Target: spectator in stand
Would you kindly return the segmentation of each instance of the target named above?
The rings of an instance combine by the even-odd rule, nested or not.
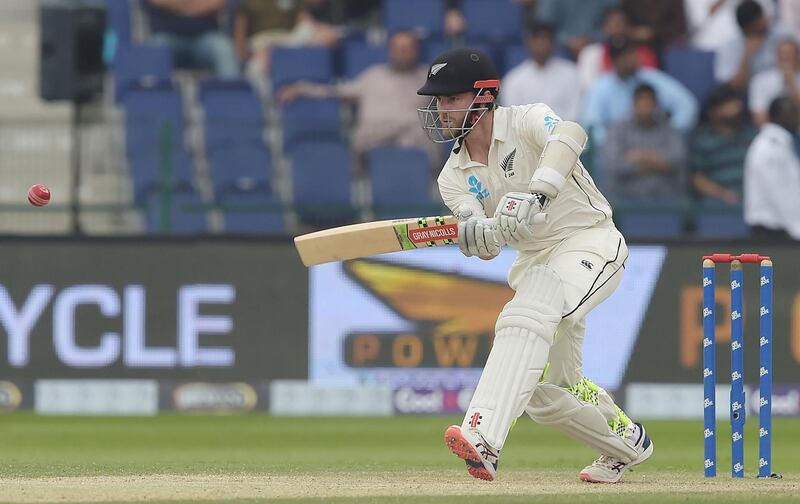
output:
[[[444,33],[446,38],[453,39],[461,39],[468,30],[466,20],[461,10],[462,0],[445,0],[445,6]],[[512,1],[520,5],[523,9],[525,19],[529,19],[531,22],[536,20],[535,12],[536,10],[537,0],[502,0],[505,1]]]
[[[794,38],[800,40],[800,1],[796,0],[778,0],[778,17],[781,23]]]
[[[339,42],[339,35],[336,28],[315,18],[316,10],[321,7],[307,0],[243,0],[239,5],[235,20],[234,35],[239,56],[246,64],[248,76],[256,80],[262,80],[268,73],[270,48],[276,45],[333,47]]]
[[[736,21],[736,10],[741,0],[684,0],[684,8],[688,25],[690,43],[694,48],[715,52],[734,39],[740,37],[741,33]],[[768,19],[771,19],[774,9],[773,0],[758,0]]]
[[[754,122],[759,126],[767,122],[767,110],[770,103],[779,96],[786,95],[793,99],[796,103],[800,104],[800,53],[797,42],[791,38],[786,38],[779,43],[776,50],[777,67],[760,72],[754,76],[750,83],[749,92],[749,104]]]
[[[639,84],[633,94],[633,119],[614,124],[609,130],[608,139],[603,147],[603,154],[607,180],[616,201],[659,201],[680,200],[685,196],[686,146],[682,135],[671,127],[658,106],[656,90],[648,84]]]
[[[604,13],[610,8],[618,5],[619,0],[539,0],[537,7],[536,16],[538,20],[552,24],[556,27],[559,44],[568,48],[574,59],[578,57],[582,49],[594,42],[602,41],[603,35],[600,28]]]
[[[428,100],[415,94],[420,82],[425,82],[428,67],[420,64],[419,53],[419,42],[414,34],[406,32],[397,32],[389,39],[389,63],[370,66],[352,81],[333,86],[310,83],[296,83],[285,86],[279,91],[278,98],[281,103],[290,102],[299,97],[312,97],[316,98],[335,97],[358,104],[353,136],[353,149],[358,156],[381,145],[395,145],[420,148],[429,153],[431,160],[438,161],[440,150],[437,145],[432,143],[419,125],[416,109],[428,104]]]
[[[790,97],[778,97],[770,105],[768,111],[768,121],[761,129],[748,150],[745,163],[744,186],[744,219],[751,227],[755,237],[790,237],[795,240],[800,240],[800,172],[800,162],[796,149],[796,137],[800,120],[800,108]]]
[[[527,60],[510,70],[503,80],[502,91],[499,96],[501,104],[506,106],[536,103],[547,103],[560,116],[566,120],[577,120],[578,116],[581,90],[575,63],[555,56],[555,31],[553,26],[545,23],[534,23],[529,27],[525,42],[530,55]]]
[[[227,12],[226,0],[200,0],[191,2],[182,0],[144,0],[143,6],[148,18],[152,42],[166,45],[172,49],[176,66],[194,68],[200,67],[206,68],[222,79],[235,79],[240,77],[240,66],[231,38],[224,32],[222,19]]]
[[[584,48],[578,57],[577,64],[581,82],[581,87],[585,91],[595,82],[600,75],[612,69],[611,60],[609,52],[609,40],[627,37],[630,31],[630,24],[626,13],[620,7],[612,7],[603,15],[602,30],[605,38],[603,42],[596,42]],[[658,68],[658,59],[654,50],[646,45],[637,45],[636,50],[640,68]]]
[[[639,67],[636,46],[627,39],[616,39],[610,42],[610,53],[614,70],[600,77],[590,89],[585,101],[582,117],[582,123],[590,132],[592,140],[601,145],[605,139],[605,130],[610,124],[628,119],[632,116],[633,94],[638,85],[646,83],[655,89],[660,108],[669,114],[669,121],[673,128],[685,133],[689,131],[695,126],[698,114],[698,104],[696,98],[679,82],[667,74],[657,69],[643,69]]]
[[[720,47],[716,54],[714,71],[717,82],[731,84],[736,90],[745,91],[751,77],[759,72],[767,70],[776,66],[776,45],[788,34],[777,26],[771,27],[764,10],[759,3],[753,0],[745,0],[736,8],[736,18],[741,34]]]
[[[631,30],[630,37],[637,43],[651,46],[659,53],[670,46],[685,42],[687,32],[686,17],[684,11],[683,0],[622,0],[621,6],[628,16],[631,24]]]
[[[702,199],[729,205],[741,205],[742,198],[744,167],[746,152],[757,132],[756,128],[748,121],[742,96],[729,85],[720,85],[710,93],[707,105],[708,122],[702,125],[691,135],[690,156],[690,167],[692,186],[696,195]]]

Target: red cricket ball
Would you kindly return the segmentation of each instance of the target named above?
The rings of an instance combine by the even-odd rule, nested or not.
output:
[[[35,184],[29,189],[28,194],[28,200],[30,204],[37,207],[41,207],[46,205],[50,202],[51,195],[50,191],[48,187],[42,184]]]

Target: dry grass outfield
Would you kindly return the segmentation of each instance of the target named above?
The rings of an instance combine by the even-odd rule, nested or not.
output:
[[[469,479],[463,471],[445,470],[413,473],[381,472],[320,472],[271,475],[173,475],[6,478],[0,479],[0,501],[18,503],[63,502],[113,502],[155,500],[163,501],[180,500],[212,501],[243,499],[318,498],[324,502],[327,498],[386,497],[438,497],[464,495],[515,496],[596,494],[610,496],[640,494],[644,502],[657,495],[669,495],[680,498],[680,494],[739,495],[758,496],[763,499],[800,495],[800,478],[791,477],[778,481],[762,481],[751,478],[734,482],[726,474],[708,482],[695,473],[670,473],[660,478],[653,474],[629,474],[626,483],[614,485],[594,485],[582,483],[573,475],[561,472],[523,471],[515,470],[502,473],[502,480],[492,484]]]

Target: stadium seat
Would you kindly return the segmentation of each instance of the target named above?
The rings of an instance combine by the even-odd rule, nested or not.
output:
[[[265,145],[251,144],[228,149],[218,149],[210,153],[208,157],[210,168],[210,178],[216,191],[228,189],[232,187],[240,187],[244,185],[261,184],[269,186],[272,170],[272,162],[271,155]]]
[[[272,48],[271,55],[271,65],[270,76],[273,90],[276,90],[289,83],[300,81],[307,81],[321,83],[328,83],[333,77],[333,63],[331,51],[325,48],[309,47],[279,47]]]
[[[645,239],[654,239],[678,237],[684,233],[685,213],[685,206],[680,202],[657,202],[653,203],[641,202],[629,203],[614,205],[614,219],[626,237]]]
[[[154,45],[132,45],[130,46],[120,46],[115,58],[113,71],[115,86],[115,98],[118,102],[122,101],[129,90],[136,87],[152,87],[161,82],[167,82],[171,80],[173,69],[173,60],[171,51],[167,47]]]
[[[687,87],[697,99],[701,106],[704,106],[708,96],[715,85],[714,68],[714,53],[687,47],[673,47],[665,50],[663,54],[663,67],[666,72]]]
[[[137,85],[130,89],[125,95],[123,101],[123,108],[125,112],[126,140],[126,151],[129,158],[140,156],[156,156],[167,142],[173,149],[183,145],[183,108],[180,95],[169,83],[154,87],[144,87]]]
[[[400,31],[412,31],[422,38],[430,37],[435,38],[441,37],[444,24],[445,5],[443,0],[383,0],[383,25],[389,33]]]
[[[301,98],[282,106],[280,111],[284,147],[287,148],[294,143],[307,140],[318,141],[340,141],[343,137],[341,111],[339,101],[335,99],[309,99]]]
[[[373,65],[386,63],[388,60],[387,47],[372,45],[361,42],[348,42],[343,49],[344,65],[344,77],[347,79],[353,79],[367,68]]]
[[[171,185],[180,185],[190,183],[193,178],[193,165],[191,155],[183,148],[178,148],[168,153],[168,164],[164,165],[164,160],[158,155],[135,155],[129,158],[130,174],[133,184],[134,200],[139,201],[147,197],[147,193],[165,182]],[[168,171],[162,174],[162,170]]]
[[[493,42],[501,42],[516,41],[520,39],[522,31],[523,12],[517,2],[510,0],[463,0],[462,9],[468,28],[470,38]]]
[[[426,152],[419,149],[396,147],[380,147],[367,153],[366,163],[372,194],[372,207],[377,217],[381,219],[434,215],[441,209],[441,205],[434,201],[431,196],[432,177],[431,164]]]
[[[503,66],[506,73],[529,58],[529,52],[525,46],[520,44],[512,44],[505,47],[503,58]]]
[[[286,232],[282,203],[271,191],[267,185],[261,184],[253,184],[252,186],[231,188],[219,193],[217,199],[224,216],[224,225],[226,233],[262,233],[277,234]]]
[[[263,144],[264,118],[261,102],[249,83],[245,81],[225,81],[213,79],[201,82],[199,92],[199,99],[204,111],[204,124],[206,151],[211,152],[216,149],[227,148],[240,144]]]
[[[340,142],[297,142],[287,151],[290,162],[294,201],[299,220],[304,224],[320,227],[326,227],[345,223],[354,219],[356,213],[352,204],[351,191],[351,175],[353,164],[351,154],[347,145]]]
[[[695,213],[696,235],[701,238],[744,238],[750,236],[750,228],[744,220],[742,205],[728,206],[713,202],[702,202],[696,206]]]
[[[148,232],[155,233],[180,234],[194,234],[207,232],[208,226],[206,211],[206,206],[199,195],[191,185],[184,183],[174,185],[164,194],[158,190],[149,191],[145,203],[146,224]],[[169,211],[162,212],[162,204],[169,204]]]

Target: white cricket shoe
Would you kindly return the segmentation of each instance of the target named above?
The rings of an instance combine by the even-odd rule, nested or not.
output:
[[[467,470],[472,477],[488,481],[495,480],[499,456],[499,451],[488,445],[477,431],[472,429],[464,429],[460,426],[452,425],[445,431],[445,439],[446,445],[451,452],[466,462]]]
[[[638,436],[635,445],[638,454],[637,458],[627,464],[614,456],[602,455],[591,464],[582,470],[579,477],[582,481],[594,483],[616,483],[620,481],[627,469],[644,462],[653,454],[654,445],[641,424],[636,422],[638,429]],[[636,430],[633,435],[637,435]]]

